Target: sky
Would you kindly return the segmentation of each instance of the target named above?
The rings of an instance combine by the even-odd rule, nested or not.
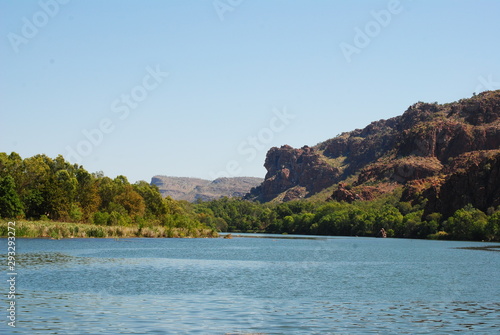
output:
[[[391,0],[356,1],[266,0],[51,0],[29,1],[0,0],[0,152],[17,152],[24,158],[43,153],[53,158],[60,154],[72,163],[81,164],[90,172],[102,171],[109,177],[124,175],[132,182],[162,175],[205,178],[247,176],[264,177],[266,172],[263,166],[267,151],[272,147],[288,144],[294,147],[313,146],[341,133],[366,126],[371,122],[396,116],[418,101],[448,103],[487,90],[500,89],[500,0],[451,0],[431,1]]]

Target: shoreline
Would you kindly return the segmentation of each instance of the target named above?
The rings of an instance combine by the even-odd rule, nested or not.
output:
[[[187,238],[215,238],[220,236],[215,230],[208,228],[199,228],[191,227],[187,228],[181,227],[168,227],[157,225],[150,225],[144,226],[140,225],[122,226],[106,226],[87,223],[56,222],[52,221],[28,221],[23,220],[16,221],[15,232],[16,238],[36,238],[59,239],[86,238]],[[6,238],[8,237],[7,225],[0,226],[0,238]]]

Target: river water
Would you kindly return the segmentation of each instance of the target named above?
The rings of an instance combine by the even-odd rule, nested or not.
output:
[[[57,240],[41,239],[17,239],[16,328],[8,327],[7,299],[4,294],[0,334],[446,334],[452,333],[475,334],[491,334],[500,332],[500,244],[468,242],[336,237],[296,238],[269,235],[265,238],[236,237],[232,239],[74,239]],[[7,255],[7,240],[2,238],[0,245]],[[8,291],[8,283],[3,280],[4,292]],[[483,246],[494,246],[489,249],[477,248]]]

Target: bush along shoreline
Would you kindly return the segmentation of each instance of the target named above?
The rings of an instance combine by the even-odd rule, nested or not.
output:
[[[103,226],[92,224],[62,222],[40,221],[22,221],[15,221],[16,237],[27,238],[49,238],[54,239],[77,238],[212,238],[220,236],[215,230],[204,228],[183,228],[156,226]],[[5,237],[8,235],[7,221],[3,221],[0,230],[0,236]]]
[[[261,203],[227,198],[198,203],[196,209],[200,213],[205,213],[208,221],[220,231],[239,233],[252,232],[282,234],[383,237],[381,233],[382,227],[387,237],[425,239],[484,241],[500,241],[500,208],[490,208],[486,214],[470,205],[458,210],[451,216],[445,219],[438,213],[432,213],[424,217],[424,203],[412,205],[411,203],[399,201],[401,192],[397,190],[393,193],[372,201],[359,201],[351,203],[333,201],[329,202],[302,200],[297,200],[284,203]]]
[[[424,214],[426,199],[413,202],[402,202],[402,187],[372,200],[348,202],[305,199],[279,203],[263,203],[235,198],[223,198],[210,201],[192,203],[162,197],[159,188],[144,181],[131,184],[124,175],[112,179],[100,173],[88,173],[83,167],[66,162],[62,156],[52,159],[44,155],[37,155],[23,160],[17,153],[0,153],[0,219],[4,221],[0,228],[0,236],[8,236],[8,221],[16,221],[16,237],[70,238],[75,237],[100,237],[104,238],[137,237],[217,237],[219,232],[250,232],[288,234],[343,236],[379,236],[382,229],[387,237],[484,241],[500,241],[500,208],[490,208],[484,212],[468,204],[445,218],[439,213]]]
[[[61,155],[54,159],[42,154],[23,159],[14,152],[9,155],[0,152],[0,219],[6,221],[16,221],[16,237],[50,237],[55,238],[78,237],[216,237],[217,233],[214,227],[202,222],[204,218],[193,210],[193,205],[185,201],[177,201],[170,198],[163,198],[157,187],[144,181],[130,184],[125,176],[118,176],[112,180],[101,172],[89,173],[81,166],[67,162]],[[7,236],[7,223],[0,228],[0,236]]]

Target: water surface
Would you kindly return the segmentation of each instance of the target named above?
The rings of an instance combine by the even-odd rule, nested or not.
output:
[[[270,238],[194,239],[70,239],[64,240],[18,239],[16,244],[18,253],[17,302],[17,328],[9,328],[4,321],[0,326],[0,334],[246,334],[251,333],[274,334],[391,334],[462,333],[491,334],[499,331],[500,303],[500,259],[499,244],[466,242],[363,238],[339,238],[295,239],[270,236]],[[6,240],[1,240],[2,251],[7,249]]]

